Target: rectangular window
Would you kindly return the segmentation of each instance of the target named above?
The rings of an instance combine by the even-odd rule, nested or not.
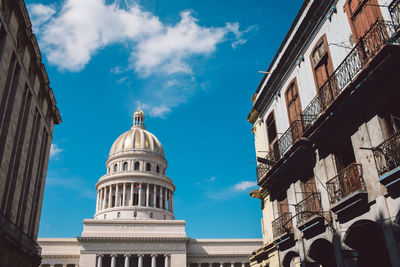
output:
[[[336,164],[338,173],[342,172],[345,168],[351,164],[356,162],[353,148],[350,137],[348,138],[338,146],[338,147],[334,154],[335,156]]]

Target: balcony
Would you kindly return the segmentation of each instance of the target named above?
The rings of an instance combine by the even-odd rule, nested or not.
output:
[[[398,37],[398,32],[400,24],[400,0],[394,0],[389,6],[389,11],[392,19],[392,23],[396,26],[396,33]]]
[[[367,201],[367,192],[366,187],[364,181],[362,177],[362,168],[360,164],[352,163],[336,176],[330,180],[326,183],[331,205],[331,210],[339,215],[346,213],[356,207],[359,207]]]
[[[325,222],[329,222],[331,220],[329,212],[323,211],[321,203],[321,197],[320,193],[312,193],[300,202],[295,206],[296,211],[297,223],[297,228],[301,231],[306,235],[324,230],[325,226]]]
[[[293,236],[292,215],[290,212],[286,212],[272,222],[272,226],[273,232],[274,242],[276,245],[285,246],[294,242],[293,240]]]
[[[295,174],[301,174],[301,172],[305,170],[305,166],[310,166],[311,168],[312,163],[308,164],[313,154],[311,147],[311,143],[306,139],[302,137],[303,133],[303,126],[304,124],[302,120],[295,120],[290,126],[281,136],[276,143],[272,146],[272,149],[265,158],[258,158],[257,175],[258,182],[260,186],[263,185],[269,187],[274,187],[277,182],[280,186],[284,186],[281,179],[278,177],[291,177]],[[276,187],[274,191],[278,193],[279,189]]]
[[[399,41],[396,33],[399,24],[397,17],[397,21],[389,22],[381,20],[376,21],[365,34],[328,79],[318,90],[316,97],[312,100],[302,113],[302,119],[304,123],[304,131],[306,132],[315,125],[317,120],[324,114],[331,112],[326,112],[332,105],[343,93],[348,87],[359,87],[353,84],[358,78],[366,78],[360,74],[369,67],[377,63],[372,64],[372,61],[378,56],[385,46],[390,45],[398,45]],[[398,4],[393,7],[393,11],[392,15],[398,15],[399,7]],[[368,70],[364,74],[365,76],[369,75]]]
[[[400,132],[397,132],[391,137],[373,149],[373,152],[378,172],[380,182],[390,191],[399,187],[400,185]]]

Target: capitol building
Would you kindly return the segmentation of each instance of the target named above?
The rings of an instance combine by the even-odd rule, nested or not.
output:
[[[167,162],[162,145],[155,135],[146,130],[144,122],[145,114],[139,109],[133,114],[133,124],[130,130],[120,135],[111,146],[109,156],[106,162],[107,173],[99,179],[96,185],[97,197],[94,219],[84,219],[82,235],[76,238],[39,238],[38,242],[42,248],[42,267],[183,267],[249,267],[249,254],[262,245],[262,239],[194,239],[186,236],[184,220],[175,220],[174,211],[174,198],[175,186],[172,180],[166,176]]]

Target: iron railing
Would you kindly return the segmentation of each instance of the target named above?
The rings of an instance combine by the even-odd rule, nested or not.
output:
[[[391,137],[373,149],[373,152],[378,172],[379,176],[387,172],[392,170],[400,165],[400,130]]]
[[[317,214],[324,216],[324,214],[322,210],[321,199],[320,193],[314,192],[313,192],[295,206],[297,218],[297,225],[299,225],[303,224],[312,217]]]
[[[400,24],[400,0],[393,0],[389,6],[389,10],[392,20],[393,24],[394,24],[396,29],[398,29]]]
[[[256,169],[257,175],[257,181],[258,183],[271,168],[272,166],[268,164],[264,163],[259,163]]]
[[[272,226],[274,239],[276,239],[280,237],[285,234],[289,233],[293,233],[292,220],[292,214],[289,212],[285,212],[287,213],[284,213],[279,217],[272,222]]]
[[[328,108],[340,94],[343,90],[367,64],[381,49],[386,43],[394,43],[398,44],[398,39],[394,38],[397,24],[381,20],[377,20],[364,35],[342,62],[336,69],[333,74],[329,76],[328,80],[318,89],[318,94],[309,104],[302,113],[302,118],[305,119],[305,130],[312,125],[320,114]]]
[[[267,152],[267,153],[263,159],[264,162],[259,162],[256,168],[257,178],[257,182],[259,182],[265,175],[275,164],[278,159],[279,161],[279,152],[278,154],[271,152]]]
[[[366,186],[362,177],[362,168],[360,164],[352,163],[336,176],[327,182],[327,188],[329,195],[331,204],[334,204],[348,196],[352,193],[359,190],[366,190]]]
[[[295,120],[297,121],[293,121],[289,128],[286,131],[279,139],[279,146],[282,157],[290,148],[303,134],[303,124],[301,120]]]

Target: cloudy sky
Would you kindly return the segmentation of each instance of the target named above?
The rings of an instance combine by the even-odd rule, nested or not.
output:
[[[27,5],[43,57],[63,120],[55,129],[47,178],[39,237],[73,237],[81,235],[83,218],[93,218],[96,198],[95,184],[106,171],[105,163],[111,145],[120,134],[130,129],[132,122],[131,116],[140,100],[145,113],[147,129],[156,135],[164,146],[169,166],[166,174],[175,182],[175,217],[187,221],[187,236],[199,238],[252,238],[261,237],[260,219],[261,215],[259,200],[251,199],[247,193],[256,186],[254,142],[246,117],[251,107],[251,97],[262,77],[257,70],[266,70],[303,1],[288,0],[283,7],[278,1],[256,0],[241,1],[203,0],[149,0],[145,1],[123,0],[110,1],[98,0],[82,0],[42,1],[28,0]]]

